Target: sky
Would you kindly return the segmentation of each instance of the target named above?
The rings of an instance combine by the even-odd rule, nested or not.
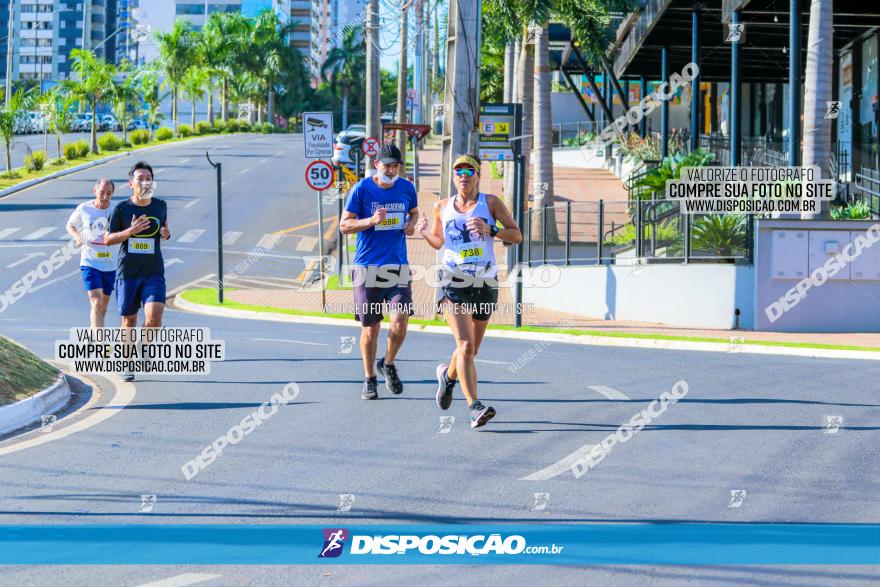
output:
[[[380,0],[380,23],[381,27],[380,34],[380,67],[387,70],[397,73],[400,54],[399,0]],[[428,4],[429,9],[434,10],[436,5],[440,15],[440,23],[441,30],[445,28],[443,17],[446,13],[447,0],[422,0]],[[408,43],[409,47],[409,62],[411,63],[414,57],[414,51],[413,47],[415,26],[412,11],[410,11],[410,22]],[[429,17],[433,24],[433,11]],[[443,60],[441,55],[441,64]]]

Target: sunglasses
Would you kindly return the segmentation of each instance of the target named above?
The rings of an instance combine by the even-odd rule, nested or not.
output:
[[[475,175],[475,171],[471,168],[462,167],[464,168],[459,168],[454,170],[455,175],[460,177],[464,176],[465,177],[471,177]]]

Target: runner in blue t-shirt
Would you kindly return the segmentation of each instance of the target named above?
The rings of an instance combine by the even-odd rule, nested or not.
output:
[[[340,222],[340,229],[343,234],[357,234],[356,254],[353,263],[352,276],[356,318],[362,325],[360,345],[365,375],[361,398],[367,400],[378,399],[376,369],[383,374],[387,389],[394,394],[402,393],[403,385],[397,373],[394,360],[406,336],[409,316],[413,314],[411,289],[405,237],[413,235],[418,215],[416,191],[412,183],[398,176],[402,162],[400,150],[391,143],[382,146],[375,164],[377,173],[358,182],[352,189]],[[374,363],[379,333],[383,317],[382,304],[387,304],[390,311],[390,328],[385,356]]]

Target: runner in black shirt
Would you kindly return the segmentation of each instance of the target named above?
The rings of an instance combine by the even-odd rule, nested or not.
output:
[[[121,244],[118,255],[116,279],[117,302],[122,319],[122,328],[136,328],[139,308],[143,305],[145,317],[144,327],[155,328],[161,327],[166,297],[166,288],[160,242],[170,238],[167,216],[167,205],[165,201],[152,197],[155,186],[152,167],[144,162],[137,162],[129,173],[129,185],[132,190],[132,197],[115,205],[110,217],[109,231],[104,240],[106,245]],[[122,378],[129,382],[134,379],[133,373],[124,373]]]

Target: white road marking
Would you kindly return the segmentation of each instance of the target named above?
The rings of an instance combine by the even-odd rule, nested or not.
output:
[[[194,199],[186,204],[184,207],[185,208],[189,208],[198,203],[199,201],[198,199]]]
[[[243,232],[233,231],[227,231],[223,236],[222,241],[224,245],[232,245],[242,236]]]
[[[313,251],[318,241],[317,237],[313,237],[303,236],[299,242],[296,247],[296,250],[301,251]]]
[[[164,267],[167,268],[170,266],[175,265],[173,264],[183,263],[183,260],[179,258],[171,258],[173,259],[168,259],[164,261]]]
[[[284,151],[282,150],[283,151],[279,151],[275,153],[275,156],[279,156],[283,155]]]
[[[257,255],[260,257],[294,260],[303,260],[303,255],[290,255],[263,253],[253,250],[246,251],[236,250],[224,250],[224,254],[247,256]],[[168,251],[175,250],[193,252],[216,253],[216,248],[199,248],[189,247],[163,246],[161,250]],[[0,248],[5,248],[4,245],[0,245]],[[26,245],[12,245],[15,246],[28,246]]]
[[[179,575],[156,581],[139,585],[138,587],[182,587],[208,581],[222,576],[203,573],[184,573]]]
[[[201,235],[205,233],[205,230],[199,229],[190,229],[183,234],[176,242],[183,243],[191,243],[197,240]]]
[[[552,478],[569,471],[572,464],[582,458],[592,450],[597,445],[589,444],[582,447],[569,455],[547,467],[520,479],[524,481],[545,481]]]
[[[239,174],[243,174],[247,173],[250,169],[249,168],[245,168],[240,171],[239,170]]]
[[[496,361],[484,359],[475,359],[475,362],[477,362],[489,364],[502,365],[506,366],[510,364],[509,362],[500,361]]]
[[[50,227],[43,227],[23,237],[22,236],[22,240],[36,240],[41,238],[49,233],[54,231],[58,227],[52,226]]]
[[[30,288],[29,293],[35,292],[75,275],[80,275],[81,271],[78,269],[71,272],[49,281],[39,284],[41,285],[35,286]]]
[[[599,393],[608,399],[615,400],[629,400],[628,396],[619,391],[609,387],[601,385],[591,385],[587,387]]]
[[[205,281],[212,287],[215,285],[216,274],[211,273],[175,288],[167,292],[166,297],[169,298],[193,286],[198,285]]]
[[[272,247],[276,240],[274,233],[267,233],[257,242],[257,247],[268,248]]]
[[[11,228],[8,228],[0,230],[0,239],[3,239],[8,237],[20,230],[20,227],[15,227]]]
[[[188,163],[191,159],[189,158],[185,158],[179,161],[180,164],[184,164]]]
[[[60,427],[52,432],[42,433],[37,431],[38,435],[0,448],[0,456],[40,445],[66,437],[96,425],[113,416],[130,404],[136,394],[136,387],[131,382],[123,382],[116,373],[107,373],[102,375],[111,380],[115,387],[115,395],[108,404],[113,408],[105,407],[96,411],[92,411],[93,405],[100,394],[98,390],[94,390],[91,398],[88,403],[76,412],[82,414],[89,413],[90,415],[68,426]],[[65,420],[61,419],[58,424],[63,424]],[[29,433],[24,436],[29,436],[33,433]]]
[[[0,248],[26,248],[45,247],[49,247],[57,249],[58,245],[57,243],[50,243],[32,242],[25,244],[4,244],[0,244]]]
[[[46,253],[30,253],[18,261],[10,264],[6,265],[6,268],[13,268],[35,257],[46,256]]]
[[[264,158],[259,161],[260,165],[261,164],[266,162],[267,160],[268,159]]]
[[[318,343],[288,339],[261,338],[252,338],[251,340],[257,341],[280,342],[284,342],[289,343],[306,345],[313,346],[331,346],[326,343]]]

